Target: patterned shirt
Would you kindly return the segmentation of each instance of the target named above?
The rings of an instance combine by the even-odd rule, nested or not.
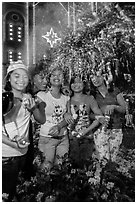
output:
[[[37,95],[38,97],[46,103],[45,111],[46,117],[46,122],[42,125],[41,126],[40,131],[40,135],[48,137],[52,137],[49,134],[49,132],[50,128],[56,125],[61,122],[66,111],[66,106],[67,102],[69,99],[69,97],[62,94],[60,98],[58,99],[53,97],[50,92],[45,93],[45,92],[40,91]],[[60,135],[65,135],[67,130],[66,128],[62,128]]]
[[[75,114],[76,117],[73,129],[74,131],[78,132],[83,129],[89,127],[91,123],[90,119],[90,115],[92,108],[93,107],[97,105],[95,100],[93,96],[90,96],[84,95],[83,99],[80,101],[74,101],[72,98],[70,101],[70,107],[71,113],[73,116],[73,118]]]

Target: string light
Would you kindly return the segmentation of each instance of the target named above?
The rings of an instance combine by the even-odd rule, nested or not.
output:
[[[12,40],[13,40],[13,26],[10,22],[9,27],[9,39]]]
[[[18,59],[21,60],[22,56],[22,54],[19,50],[18,55]]]
[[[13,51],[9,50],[8,52],[8,56],[10,63],[13,59]]]
[[[17,34],[18,38],[18,42],[21,42],[22,40],[22,34],[21,30],[22,30],[21,26],[18,26],[18,31],[17,32],[18,36]]]

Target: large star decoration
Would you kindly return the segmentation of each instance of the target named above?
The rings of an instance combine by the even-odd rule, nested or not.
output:
[[[54,44],[58,43],[57,42],[57,41],[61,41],[61,37],[60,39],[57,35],[58,34],[54,32],[52,27],[50,30],[50,32],[47,32],[46,35],[42,35],[42,37],[46,39],[49,44],[50,42],[50,46],[53,48]]]

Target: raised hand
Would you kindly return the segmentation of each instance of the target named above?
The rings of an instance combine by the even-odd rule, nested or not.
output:
[[[25,108],[29,110],[29,111],[36,105],[35,100],[30,96],[32,95],[27,95],[23,100],[23,102],[22,102]]]

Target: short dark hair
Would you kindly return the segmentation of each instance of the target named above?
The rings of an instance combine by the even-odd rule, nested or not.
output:
[[[30,74],[32,79],[33,79],[33,77],[43,71],[45,72],[49,69],[48,68],[47,66],[49,65],[45,64],[46,63],[42,60],[41,59],[38,63],[37,61],[37,64],[33,66],[30,70]]]

